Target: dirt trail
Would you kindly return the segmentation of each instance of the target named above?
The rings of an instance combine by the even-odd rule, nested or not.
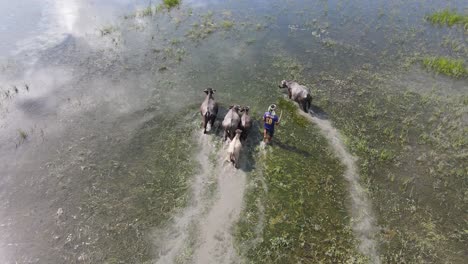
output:
[[[380,263],[377,247],[377,243],[375,239],[376,231],[375,221],[373,215],[371,203],[366,194],[359,181],[360,179],[355,163],[357,159],[347,151],[338,131],[333,127],[330,121],[321,119],[299,110],[301,114],[320,128],[321,132],[329,142],[333,148],[335,153],[346,168],[345,171],[344,176],[348,183],[348,188],[350,193],[351,203],[351,214],[353,218],[352,225],[353,230],[360,242],[359,249],[362,253],[369,257],[371,262],[376,264]]]
[[[239,263],[239,258],[233,244],[232,227],[237,220],[241,210],[246,182],[246,174],[241,170],[236,169],[229,163],[225,162],[226,156],[226,148],[216,151],[211,136],[197,133],[200,149],[197,155],[197,160],[201,167],[200,173],[195,176],[192,185],[193,195],[189,207],[175,217],[171,227],[154,233],[154,242],[159,249],[158,264],[167,263]],[[210,181],[217,180],[217,192],[213,197],[209,198]],[[213,155],[210,160],[210,154]]]
[[[176,258],[185,258],[182,256],[185,248],[190,247],[189,237],[197,223],[196,222],[202,213],[205,206],[203,199],[209,180],[212,167],[209,161],[209,154],[214,151],[213,145],[208,136],[204,135],[201,133],[197,133],[197,140],[200,147],[196,157],[197,162],[201,165],[200,172],[194,176],[192,184],[192,193],[191,202],[188,208],[187,208],[173,219],[172,226],[165,230],[158,230],[153,235],[153,240],[159,249],[158,259],[157,264],[175,263]]]
[[[239,263],[239,258],[233,244],[232,227],[237,220],[240,214],[243,201],[244,190],[246,183],[246,175],[242,170],[236,169],[229,163],[225,161],[226,157],[226,149],[223,149],[221,154],[217,161],[218,190],[218,194],[214,203],[207,215],[200,223],[200,246],[197,250],[196,254],[195,263]]]

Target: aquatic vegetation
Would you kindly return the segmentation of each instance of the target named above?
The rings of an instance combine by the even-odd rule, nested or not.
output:
[[[145,8],[140,10],[138,10],[133,14],[129,14],[124,16],[124,19],[128,19],[138,17],[142,18],[143,17],[154,16],[154,15],[163,11],[167,9],[168,10],[179,5],[181,1],[179,0],[163,0],[163,2],[157,5],[149,5]]]
[[[117,29],[115,27],[111,26],[106,26],[106,27],[99,29],[99,30],[101,34],[101,36],[109,35],[110,34],[116,31]]]
[[[19,128],[18,133],[20,137],[20,140],[21,142],[27,139],[28,137],[27,131],[26,133],[24,130],[20,129]]]
[[[468,76],[468,68],[465,68],[463,60],[459,59],[460,60],[444,57],[432,57],[423,59],[423,64],[426,69],[429,69],[439,73],[458,78]]]
[[[225,29],[230,29],[234,26],[234,22],[229,20],[225,20],[221,22],[221,26]]]
[[[448,235],[457,231],[463,220],[463,190],[448,186],[459,186],[463,180],[458,176],[466,172],[462,155],[463,148],[467,146],[466,131],[464,133],[462,116],[466,114],[462,98],[447,102],[433,96],[426,98],[412,92],[388,89],[386,85],[390,85],[388,77],[377,76],[369,70],[359,70],[346,78],[347,82],[346,86],[340,86],[339,92],[334,93],[332,103],[326,93],[318,93],[316,103],[329,113],[335,124],[346,137],[346,143],[360,159],[360,172],[367,187],[379,216],[379,224],[385,227],[381,234],[382,261],[391,263],[402,262],[436,262],[449,259],[456,260],[461,258],[460,254],[456,254],[451,249],[455,244],[449,245]],[[330,76],[322,76],[327,83],[337,85],[339,81]],[[367,96],[351,99],[355,91],[360,91]],[[437,215],[438,222],[427,224],[428,217]],[[411,176],[401,172],[406,170],[411,170]],[[461,250],[461,244],[456,244],[457,248]],[[461,113],[458,117],[452,113]],[[452,217],[447,217],[449,211]]]
[[[163,3],[165,7],[169,9],[177,6],[180,5],[181,0],[163,0]]]
[[[200,40],[204,39],[213,33],[218,29],[218,27],[214,21],[213,18],[213,14],[214,13],[210,12],[202,16],[202,20],[200,24],[193,24],[192,27],[186,34],[190,39],[196,40]]]
[[[137,135],[107,162],[94,167],[87,172],[94,175],[93,180],[83,191],[80,214],[77,219],[83,226],[93,224],[92,234],[88,234],[94,241],[91,246],[94,250],[87,256],[92,259],[110,263],[144,263],[151,260],[151,247],[142,236],[163,225],[173,215],[174,211],[186,205],[190,195],[188,182],[197,169],[195,162],[189,158],[193,154],[195,143],[186,135],[192,133],[191,113],[195,109],[190,108],[175,116],[159,116],[143,125]],[[100,255],[103,249],[109,253],[104,256]],[[181,120],[186,120],[186,122],[177,122]]]
[[[251,39],[247,39],[246,42],[247,45],[250,45],[256,42],[256,39],[254,38],[249,38]]]
[[[433,24],[445,25],[452,26],[458,24],[463,26],[465,30],[468,30],[468,15],[466,15],[460,14],[455,11],[452,11],[448,9],[447,9],[434,13],[427,16],[426,19]]]
[[[326,38],[322,40],[321,41],[321,42],[324,46],[328,48],[332,48],[336,46],[337,44],[338,43],[334,40],[330,38]]]
[[[151,16],[153,15],[153,10],[152,6],[149,6],[144,9],[138,12],[137,15],[138,17],[142,17]]]
[[[175,39],[175,38],[171,40],[170,43],[172,45],[178,45],[182,43],[183,42],[179,39]]]
[[[298,80],[302,75],[304,68],[301,63],[297,60],[293,58],[288,58],[284,56],[279,55],[274,58],[273,64],[272,66],[280,70],[280,73],[281,79],[285,79]]]
[[[460,40],[449,38],[451,37],[444,37],[443,39],[442,46],[448,48],[453,51],[460,54],[462,56],[468,57],[468,47],[466,43]]]

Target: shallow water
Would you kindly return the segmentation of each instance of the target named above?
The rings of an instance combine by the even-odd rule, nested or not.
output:
[[[251,106],[252,115],[258,115],[281,95],[276,86],[281,79],[296,79],[323,88],[313,92],[333,98],[334,91],[326,86],[326,75],[340,81],[362,67],[377,72],[399,67],[405,58],[422,55],[447,55],[464,58],[464,54],[443,46],[443,37],[448,37],[466,46],[466,35],[461,28],[446,29],[429,26],[422,18],[430,12],[448,7],[463,10],[467,7],[464,1],[296,1],[182,1],[181,7],[147,16],[138,15],[148,5],[148,1],[51,1],[20,0],[0,3],[0,160],[0,217],[0,261],[4,263],[120,262],[136,262],[151,261],[156,253],[149,238],[151,232],[165,224],[178,209],[163,207],[160,215],[145,215],[145,203],[150,200],[158,205],[160,192],[141,192],[137,185],[164,177],[173,165],[153,156],[167,152],[187,163],[198,160],[178,154],[177,141],[183,138],[189,142],[191,130],[197,128],[198,116],[195,109],[203,98],[202,90],[210,86],[218,90],[216,97],[224,108],[234,103]],[[429,74],[413,65],[397,84],[423,95],[437,87],[439,93],[446,97],[466,95],[467,82]],[[179,186],[180,193],[190,192],[184,177],[197,174],[182,167]],[[118,240],[127,236],[139,242],[133,248]],[[173,207],[180,208],[188,204],[186,196],[181,195]],[[151,152],[148,147],[165,147],[159,152]],[[177,134],[179,138],[167,138],[166,134]]]

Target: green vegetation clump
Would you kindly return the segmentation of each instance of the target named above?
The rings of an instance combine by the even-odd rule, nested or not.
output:
[[[164,6],[169,9],[179,5],[181,1],[179,0],[163,0]]]
[[[445,25],[452,26],[458,24],[462,25],[465,29],[466,30],[468,30],[468,15],[466,15],[458,14],[457,12],[449,10],[450,9],[445,9],[445,10],[437,12],[434,13],[426,17],[427,20],[433,24]]]
[[[223,22],[222,20],[221,26],[225,29],[230,29],[234,26],[234,22],[229,20],[224,20]]]
[[[423,64],[425,68],[435,71],[435,72],[445,74],[445,75],[458,78],[468,76],[468,69],[465,68],[463,60],[458,60],[445,57],[432,57],[423,59]]]
[[[297,110],[297,106],[292,102],[289,100],[284,99],[286,98],[280,98],[278,102],[278,106],[281,112],[283,110],[288,113],[289,117],[296,125],[304,128],[305,127],[310,123],[305,117],[299,114],[296,110]]]
[[[20,129],[19,128],[18,132],[21,139],[22,141],[23,139],[23,141],[27,139],[28,135],[26,132]]]

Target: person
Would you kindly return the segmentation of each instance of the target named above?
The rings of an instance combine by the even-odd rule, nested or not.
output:
[[[275,125],[279,125],[279,119],[275,112],[276,106],[277,105],[273,104],[271,105],[270,105],[267,112],[263,115],[264,127],[264,143],[268,144],[269,143],[271,142],[272,138],[273,138]]]

